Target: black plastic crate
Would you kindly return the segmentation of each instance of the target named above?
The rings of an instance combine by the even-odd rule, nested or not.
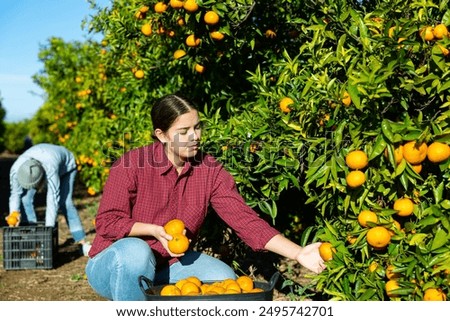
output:
[[[58,251],[58,226],[52,227],[46,227],[43,222],[35,225],[31,225],[15,227],[3,227],[3,266],[5,270],[41,269],[52,269],[55,257]]]

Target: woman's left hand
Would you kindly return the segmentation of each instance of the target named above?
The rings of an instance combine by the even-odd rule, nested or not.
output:
[[[306,246],[302,248],[298,254],[297,253],[296,259],[301,265],[310,270],[316,273],[321,273],[326,267],[323,260],[320,256],[319,252],[319,248],[322,242],[316,242],[318,243],[313,243]]]

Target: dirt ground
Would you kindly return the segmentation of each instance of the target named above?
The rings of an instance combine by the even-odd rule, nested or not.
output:
[[[53,269],[45,270],[4,270],[3,265],[3,228],[0,229],[0,261],[1,265],[0,274],[0,300],[5,301],[100,301],[105,299],[95,293],[87,282],[84,269],[87,262],[87,257],[82,256],[77,245],[73,243],[66,222],[60,214],[58,220],[58,252],[54,260]],[[274,290],[274,300],[289,300],[293,298],[289,294],[295,287],[307,284],[308,280],[304,278],[306,271],[293,262],[284,260],[271,255],[252,253],[247,260],[253,261],[248,264],[248,269],[256,280],[267,282],[275,271],[282,272]],[[74,200],[86,231],[88,240],[92,241],[95,235],[95,228],[92,221],[101,196],[92,197],[77,189]],[[1,221],[0,226],[4,226],[4,218],[7,214],[7,199],[5,195],[9,196],[9,181],[7,174],[14,158],[10,157],[0,157],[1,181],[0,201],[1,205]],[[37,198],[35,204],[39,215],[43,215],[45,202],[41,194],[41,198]],[[294,284],[289,287],[282,286],[286,279]]]

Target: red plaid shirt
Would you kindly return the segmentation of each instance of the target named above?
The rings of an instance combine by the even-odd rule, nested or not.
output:
[[[233,177],[228,173],[218,161],[211,156],[199,152],[194,159],[186,163],[180,175],[165,154],[163,143],[156,143],[127,152],[111,168],[109,177],[105,185],[100,205],[96,219],[96,235],[89,255],[93,257],[116,241],[127,236],[135,222],[142,222],[163,225],[171,219],[178,218],[185,222],[188,237],[194,240],[205,218],[210,204],[223,221],[229,225],[246,244],[256,251],[263,250],[267,242],[279,232],[258,216],[258,214],[247,205],[237,190]],[[170,256],[158,240],[152,237],[144,238],[151,248],[165,260],[169,260]],[[171,263],[177,260],[172,258]]]

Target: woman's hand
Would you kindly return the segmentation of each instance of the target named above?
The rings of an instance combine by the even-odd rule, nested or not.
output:
[[[301,248],[296,257],[296,259],[301,265],[310,270],[316,273],[321,273],[325,269],[325,265],[323,260],[320,256],[319,252],[319,248],[322,243],[318,242],[317,243],[313,243]]]

